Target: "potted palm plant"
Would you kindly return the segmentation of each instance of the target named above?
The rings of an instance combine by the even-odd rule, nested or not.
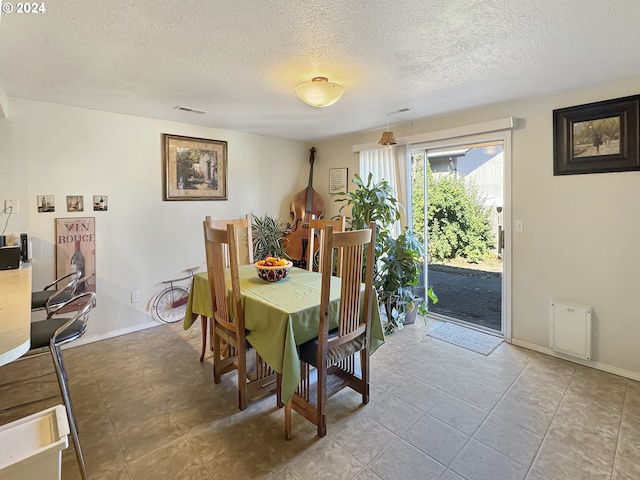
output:
[[[410,288],[418,284],[423,263],[424,249],[422,242],[408,229],[395,240],[390,232],[394,224],[400,217],[399,206],[391,185],[385,180],[374,183],[370,172],[366,183],[356,174],[353,183],[357,186],[353,192],[337,192],[336,203],[344,203],[340,208],[340,212],[347,207],[351,207],[351,216],[349,222],[351,229],[364,229],[370,220],[376,222],[376,255],[374,281],[380,304],[384,306],[387,317],[386,330],[389,334],[404,323],[407,310],[412,312],[416,307],[421,314],[426,313],[426,303],[422,298],[419,303]],[[430,288],[428,294],[433,302],[438,301]]]

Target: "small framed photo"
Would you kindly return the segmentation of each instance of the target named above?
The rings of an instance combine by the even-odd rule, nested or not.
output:
[[[163,134],[164,150],[164,200],[227,200],[227,141],[222,141]]]
[[[37,195],[37,212],[42,213],[55,212],[55,203],[53,195]]]
[[[634,171],[640,170],[639,133],[640,95],[632,96],[555,110],[553,112],[554,152],[554,175]]]
[[[83,212],[84,208],[83,195],[72,195],[66,197],[67,205],[67,212]]]
[[[348,193],[348,168],[334,168],[329,170],[329,194]]]
[[[108,209],[108,196],[104,195],[94,195],[93,198],[93,210],[96,211],[107,211]]]

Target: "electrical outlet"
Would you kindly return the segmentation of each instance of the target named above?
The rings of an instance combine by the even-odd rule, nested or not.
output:
[[[20,203],[16,200],[5,200],[4,203],[4,213],[8,214],[11,213],[11,214],[15,214],[19,213],[18,208]]]
[[[140,301],[140,292],[138,291],[131,291],[131,303],[136,303]]]

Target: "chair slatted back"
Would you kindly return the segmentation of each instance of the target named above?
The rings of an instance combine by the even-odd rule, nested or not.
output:
[[[309,237],[307,257],[307,269],[312,271],[314,267],[314,253],[316,241],[318,245],[318,271],[322,273],[324,252],[323,249],[325,234],[325,227],[332,226],[334,232],[343,232],[346,228],[346,217],[341,216],[336,220],[315,219],[315,214],[309,222]],[[339,249],[336,264],[336,270],[337,276],[340,276],[341,264],[341,252]]]
[[[370,228],[361,230],[342,232],[334,232],[332,226],[327,226],[326,230],[324,250],[324,262],[322,276],[321,309],[321,327],[319,334],[325,339],[320,339],[320,345],[325,344],[328,349],[349,341],[365,333],[367,339],[369,332],[373,294],[373,267],[375,243],[375,222],[370,222]],[[329,320],[329,299],[331,279],[331,270],[330,266],[334,248],[342,253],[341,288],[341,294],[338,315],[339,324],[337,337],[328,340]],[[364,271],[364,292],[361,287],[363,279],[363,265],[366,255],[366,265]],[[320,347],[318,352],[320,356],[324,348]]]
[[[244,318],[240,293],[237,251],[236,245],[235,226],[231,223],[227,225],[225,230],[208,227],[205,220],[204,225],[207,262],[207,269],[211,294],[213,315],[215,321],[229,330],[236,332],[239,336],[244,337]],[[232,289],[232,298],[230,303],[226,286],[225,275],[225,268],[229,268],[231,273]],[[229,309],[231,304],[231,312]]]
[[[253,252],[252,231],[252,218],[250,213],[244,218],[225,220],[212,220],[211,216],[205,217],[205,224],[213,228],[226,230],[228,224],[232,224],[236,232],[236,245],[239,261],[238,265],[251,264],[254,262]],[[229,267],[229,261],[228,248],[224,246],[225,260],[225,267]]]

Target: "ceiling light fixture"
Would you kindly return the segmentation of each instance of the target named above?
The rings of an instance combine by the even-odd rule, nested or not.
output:
[[[393,132],[389,131],[389,114],[387,114],[387,127],[385,132],[383,132],[382,136],[378,143],[378,144],[382,145],[386,147],[390,147],[394,145],[397,145],[397,142],[394,136]]]
[[[343,94],[345,89],[342,85],[328,81],[328,77],[315,77],[310,81],[300,84],[295,88],[295,92],[301,100],[310,105],[316,107],[324,107],[332,105],[340,99]]]

